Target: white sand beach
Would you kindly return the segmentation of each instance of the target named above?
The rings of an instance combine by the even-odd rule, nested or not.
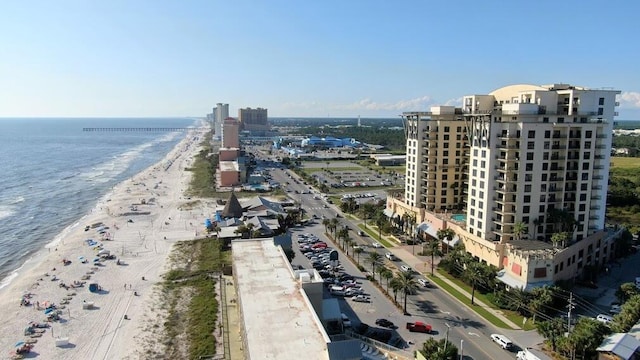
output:
[[[86,216],[74,227],[64,232],[59,241],[27,263],[13,281],[0,291],[0,307],[6,310],[0,326],[0,358],[9,359],[18,342],[34,342],[30,353],[25,354],[25,358],[56,359],[138,359],[148,344],[149,321],[157,321],[160,330],[164,320],[153,313],[154,302],[162,301],[153,292],[154,285],[160,281],[168,255],[174,242],[193,238],[203,231],[204,212],[202,202],[195,209],[184,206],[190,201],[183,196],[190,180],[190,172],[186,172],[199,148],[195,132],[191,132],[160,162],[130,179],[119,184]],[[99,246],[89,246],[86,239],[93,239],[118,258],[94,261],[98,256]],[[54,303],[60,319],[46,323],[45,306]],[[32,330],[36,332],[45,331],[40,335],[24,335],[30,322],[45,323],[50,327]],[[99,234],[100,225],[85,231],[85,226],[103,223],[104,235]],[[101,290],[94,292],[89,291],[90,284],[98,284]],[[20,301],[24,296],[32,305],[21,306]],[[83,282],[81,287],[71,287],[75,282]],[[93,309],[83,309],[88,306],[93,303]]]

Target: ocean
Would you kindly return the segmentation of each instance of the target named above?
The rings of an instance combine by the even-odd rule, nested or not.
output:
[[[0,289],[8,284],[17,274],[27,259],[60,239],[60,235],[80,221],[113,186],[132,176],[162,159],[185,135],[185,131],[82,131],[86,128],[183,128],[197,125],[199,120],[184,118],[153,118],[113,119],[101,118],[11,119],[0,119],[0,222]]]

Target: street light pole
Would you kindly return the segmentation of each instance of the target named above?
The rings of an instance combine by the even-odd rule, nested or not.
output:
[[[460,345],[460,360],[463,360],[464,356],[463,347],[464,340],[462,339],[461,338]]]
[[[449,324],[445,322],[444,324],[447,326],[446,335],[445,337],[444,352],[446,355],[446,351],[448,342],[448,338],[449,334],[450,326]]]

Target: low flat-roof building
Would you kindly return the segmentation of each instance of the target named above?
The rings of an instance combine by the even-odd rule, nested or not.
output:
[[[276,359],[281,360],[306,358],[355,360],[363,358],[358,341],[346,339],[332,342],[323,325],[322,319],[327,320],[323,313],[326,308],[323,301],[323,280],[316,270],[311,269],[293,270],[282,248],[275,245],[272,238],[235,240],[231,243],[233,258],[233,270],[238,301],[245,359]],[[330,319],[336,314],[327,314]]]

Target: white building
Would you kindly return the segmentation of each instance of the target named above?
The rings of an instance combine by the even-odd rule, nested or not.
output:
[[[468,232],[485,239],[500,242],[512,240],[521,235],[529,235],[533,238],[550,241],[553,233],[563,230],[569,232],[569,238],[578,241],[604,229],[605,214],[613,120],[618,90],[593,90],[562,84],[544,86],[514,85],[501,88],[487,95],[464,96],[463,111],[470,143],[469,179],[466,224]],[[562,230],[557,219],[549,219],[548,212],[553,209],[566,211],[576,222]],[[513,227],[521,221],[529,230],[529,234],[516,234]]]
[[[222,139],[223,125],[224,120],[229,117],[229,104],[218,103],[216,107],[213,110],[215,124],[214,129],[215,137],[218,139]]]

